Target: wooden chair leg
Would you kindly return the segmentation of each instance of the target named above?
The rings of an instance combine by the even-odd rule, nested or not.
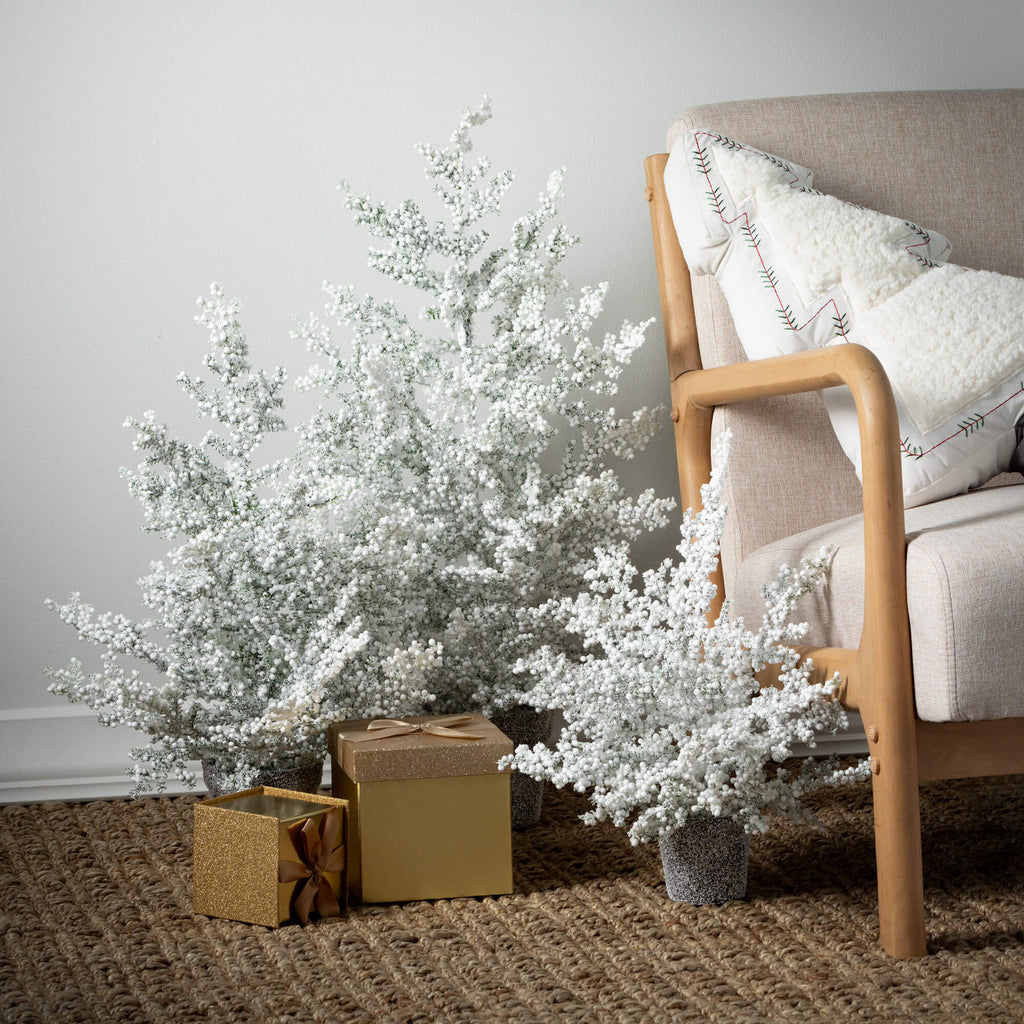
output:
[[[889,749],[873,758],[873,790],[880,932],[881,943],[886,952],[897,958],[924,956],[927,952],[924,919],[922,855],[916,745],[912,738],[907,748],[899,749],[895,743],[888,744]]]

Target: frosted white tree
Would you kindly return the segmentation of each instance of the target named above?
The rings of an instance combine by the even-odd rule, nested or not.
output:
[[[627,323],[596,341],[589,335],[602,310],[607,285],[572,292],[558,269],[577,239],[556,219],[563,172],[552,174],[535,208],[510,223],[508,244],[490,249],[487,222],[497,220],[513,174],[490,176],[487,160],[470,161],[471,130],[491,117],[488,103],[465,115],[445,147],[419,146],[446,219],[430,222],[412,200],[391,210],[344,188],[356,221],[388,245],[370,252],[370,264],[392,281],[425,294],[411,317],[392,300],[379,301],[327,284],[328,319],[312,316],[295,332],[320,359],[299,384],[322,395],[321,409],[299,430],[294,450],[278,462],[257,462],[263,440],[285,427],[279,412],[285,373],[253,372],[236,309],[216,286],[198,318],[211,332],[207,366],[220,380],[214,387],[182,377],[186,390],[216,427],[197,446],[172,438],[151,414],[130,423],[147,460],[130,481],[151,529],[181,543],[142,582],[148,621],[97,613],[78,598],[54,608],[84,639],[105,649],[102,671],[87,675],[79,662],[51,673],[53,691],[90,704],[106,724],[128,724],[151,736],[151,745],[136,751],[137,791],[162,784],[170,774],[190,782],[187,761],[200,756],[238,767],[233,780],[243,784],[255,768],[286,765],[322,752],[324,731],[333,718],[474,709],[495,712],[521,703],[532,682],[514,666],[540,644],[573,649],[578,640],[537,610],[546,600],[576,593],[594,559],[594,545],[629,541],[665,523],[671,500],[626,494],[610,462],[640,452],[657,429],[657,414],[643,409],[623,418],[607,402],[648,324]],[[144,674],[125,664],[135,659],[156,671]]]
[[[664,523],[672,502],[648,491],[635,498],[626,493],[611,465],[642,450],[657,429],[656,410],[621,416],[608,404],[624,367],[643,340],[647,324],[624,323],[618,331],[591,338],[608,286],[572,290],[559,267],[577,240],[556,217],[564,171],[552,174],[535,209],[513,220],[506,245],[490,246],[491,229],[514,178],[510,172],[491,176],[487,159],[470,160],[472,130],[491,117],[487,101],[477,111],[467,111],[445,147],[418,146],[445,214],[432,221],[410,200],[390,209],[342,185],[356,221],[386,245],[370,251],[369,263],[388,279],[421,292],[423,305],[408,314],[392,301],[357,296],[352,288],[327,285],[327,317],[311,316],[296,332],[320,360],[301,384],[323,392],[326,404],[304,433],[304,457],[320,481],[316,498],[329,503],[349,501],[356,487],[373,497],[361,506],[368,515],[380,517],[411,578],[410,621],[444,648],[428,675],[437,711],[502,711],[522,701],[531,681],[512,669],[538,643],[575,646],[576,639],[535,610],[547,599],[579,591],[597,546],[632,540]]]
[[[436,645],[411,631],[405,607],[406,578],[399,552],[350,527],[356,506],[329,506],[312,499],[317,483],[301,460],[258,461],[267,435],[286,429],[280,411],[285,372],[253,372],[235,305],[215,285],[196,319],[209,330],[210,350],[204,362],[217,379],[215,386],[183,375],[179,378],[201,415],[214,425],[198,444],[175,439],[151,412],[126,424],[136,431],[135,448],[146,456],[136,473],[126,471],[130,488],[144,508],[146,527],[178,544],[139,584],[151,618],[137,623],[120,614],[98,614],[76,594],[66,605],[48,604],[87,641],[104,648],[101,670],[87,675],[79,661],[51,673],[51,690],[93,707],[104,725],[129,725],[150,737],[150,745],[134,750],[136,794],[164,786],[170,775],[192,784],[188,761],[209,758],[227,769],[227,781],[244,787],[259,768],[284,768],[323,758],[325,729],[332,719],[415,710],[432,696],[424,684],[425,673],[439,656]]]

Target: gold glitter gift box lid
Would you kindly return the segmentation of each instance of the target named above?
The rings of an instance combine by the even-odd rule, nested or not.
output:
[[[194,808],[193,907],[194,913],[274,927],[292,918],[294,898],[304,884],[318,885],[320,873],[313,864],[310,880],[279,881],[281,865],[296,865],[291,874],[306,875],[304,851],[300,851],[288,829],[310,819],[322,829],[324,813],[333,810],[338,814],[338,833],[333,850],[323,850],[325,863],[329,858],[338,869],[321,873],[340,907],[347,905],[347,801],[335,797],[263,786],[198,802]],[[320,898],[314,906],[320,911]]]
[[[333,794],[349,799],[349,876],[353,897],[364,902],[393,902],[505,894],[512,891],[511,821],[508,769],[498,771],[498,760],[514,751],[512,741],[480,713],[462,716],[411,716],[397,728],[382,727],[375,736],[369,719],[334,722],[329,731]],[[405,731],[405,727],[417,727],[441,724],[442,732]],[[459,737],[443,731],[452,727]]]
[[[377,737],[367,728],[379,719],[358,719],[332,723],[329,729],[329,748],[332,758],[353,781],[362,782],[491,774],[499,771],[497,764],[501,758],[513,752],[513,742],[482,714],[475,713],[454,717],[464,720],[455,730],[466,738],[443,737],[420,731]],[[414,727],[452,721],[452,716],[411,716],[400,720]]]

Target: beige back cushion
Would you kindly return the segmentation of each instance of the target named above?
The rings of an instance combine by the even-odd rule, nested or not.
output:
[[[696,107],[680,116],[668,129],[668,149],[683,132],[698,127],[709,128],[812,169],[817,189],[940,232],[953,243],[952,259],[960,265],[1024,277],[1024,89],[846,94],[731,102]],[[732,509],[723,539],[722,559],[728,593],[736,566],[753,551],[767,543],[860,511],[860,486],[850,462],[839,447],[819,395],[804,395],[751,403],[718,411],[715,428],[730,427],[734,437],[726,494]],[[704,366],[713,366],[744,359],[725,301],[712,277],[698,276],[694,278],[694,302]],[[808,451],[808,438],[814,438],[814,451]]]

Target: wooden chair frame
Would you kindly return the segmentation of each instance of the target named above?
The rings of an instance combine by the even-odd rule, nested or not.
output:
[[[670,378],[682,507],[700,508],[700,486],[710,478],[712,413],[716,406],[753,399],[844,386],[851,390],[857,407],[862,459],[864,539],[864,625],[857,649],[805,648],[820,679],[839,671],[844,680],[841,696],[844,705],[862,713],[871,758],[880,933],[883,949],[899,958],[926,954],[919,788],[920,781],[1024,773],[1024,719],[949,723],[924,723],[915,714],[906,585],[906,548],[900,455],[892,439],[900,435],[893,393],[881,364],[868,349],[854,344],[705,369],[701,365],[690,278],[671,219],[663,182],[667,154],[656,154],[644,161]],[[717,574],[718,612],[725,595],[720,567]]]

